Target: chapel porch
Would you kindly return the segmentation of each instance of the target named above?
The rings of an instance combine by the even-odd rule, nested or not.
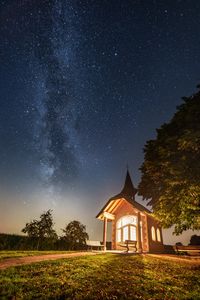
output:
[[[115,214],[107,211],[103,212],[103,213],[100,219],[103,221],[103,250],[106,251],[106,245],[108,233],[108,222],[111,222],[111,230],[112,242],[111,251],[119,251],[119,253],[126,252],[127,241],[129,249],[130,247],[130,252],[138,252],[136,253],[148,252],[148,238],[147,223],[147,219],[144,214],[142,214],[138,211],[134,209],[130,206],[125,199],[121,199],[120,206],[118,202],[117,208],[118,207],[120,212],[119,214],[117,209]],[[124,215],[122,213],[126,207],[126,214]],[[136,246],[137,250],[134,247]]]

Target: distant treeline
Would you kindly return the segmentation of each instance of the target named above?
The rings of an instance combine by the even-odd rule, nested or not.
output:
[[[8,234],[0,233],[0,250],[67,250],[71,250],[71,243],[64,238],[62,237],[53,240],[50,238],[43,238],[40,242],[39,249],[38,248],[38,238],[19,235],[13,234]],[[77,243],[73,246],[73,250],[82,250],[86,249],[86,245],[78,243]]]

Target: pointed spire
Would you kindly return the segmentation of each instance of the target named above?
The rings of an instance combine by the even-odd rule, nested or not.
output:
[[[121,192],[121,194],[122,194],[127,197],[133,200],[134,200],[135,196],[136,192],[137,194],[137,188],[136,190],[132,182],[129,172],[128,167],[127,169],[126,177],[125,181],[124,186]]]
[[[126,168],[127,166],[127,172],[129,172],[129,167],[127,162]]]

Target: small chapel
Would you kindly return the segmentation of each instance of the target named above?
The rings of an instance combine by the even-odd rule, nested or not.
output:
[[[135,241],[137,245],[137,252],[141,253],[150,252],[163,252],[164,250],[163,240],[162,233],[162,229],[158,221],[152,216],[152,212],[145,207],[139,203],[135,201],[135,195],[137,194],[137,190],[133,185],[128,169],[127,171],[124,186],[120,193],[110,198],[105,205],[101,210],[96,217],[104,222],[103,227],[103,242],[104,250],[106,250],[107,232],[107,222],[112,222],[112,250],[123,250],[123,244],[127,241]]]

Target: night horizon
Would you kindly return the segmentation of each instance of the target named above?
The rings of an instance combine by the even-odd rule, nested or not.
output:
[[[20,234],[25,223],[38,218],[42,212],[52,209],[57,233],[61,235],[61,230],[69,221],[78,220],[86,226],[90,239],[102,241],[102,223],[94,218],[109,198],[120,192],[123,186],[128,166],[134,186],[137,187],[141,178],[140,168],[144,159],[143,148],[147,141],[156,138],[156,129],[170,121],[176,111],[176,107],[183,103],[182,97],[194,95],[197,91],[196,87],[200,82],[200,47],[200,3],[195,0],[192,6],[190,1],[174,1],[173,3],[154,1],[146,3],[138,1],[52,1],[46,0],[41,3],[34,1],[1,1],[1,69],[0,152],[1,156],[0,177],[0,232]],[[188,231],[179,236],[172,236],[172,229],[164,230],[164,242],[169,245],[179,241],[187,244],[195,231]],[[146,202],[142,201],[142,197],[136,196],[136,201],[145,206]]]

